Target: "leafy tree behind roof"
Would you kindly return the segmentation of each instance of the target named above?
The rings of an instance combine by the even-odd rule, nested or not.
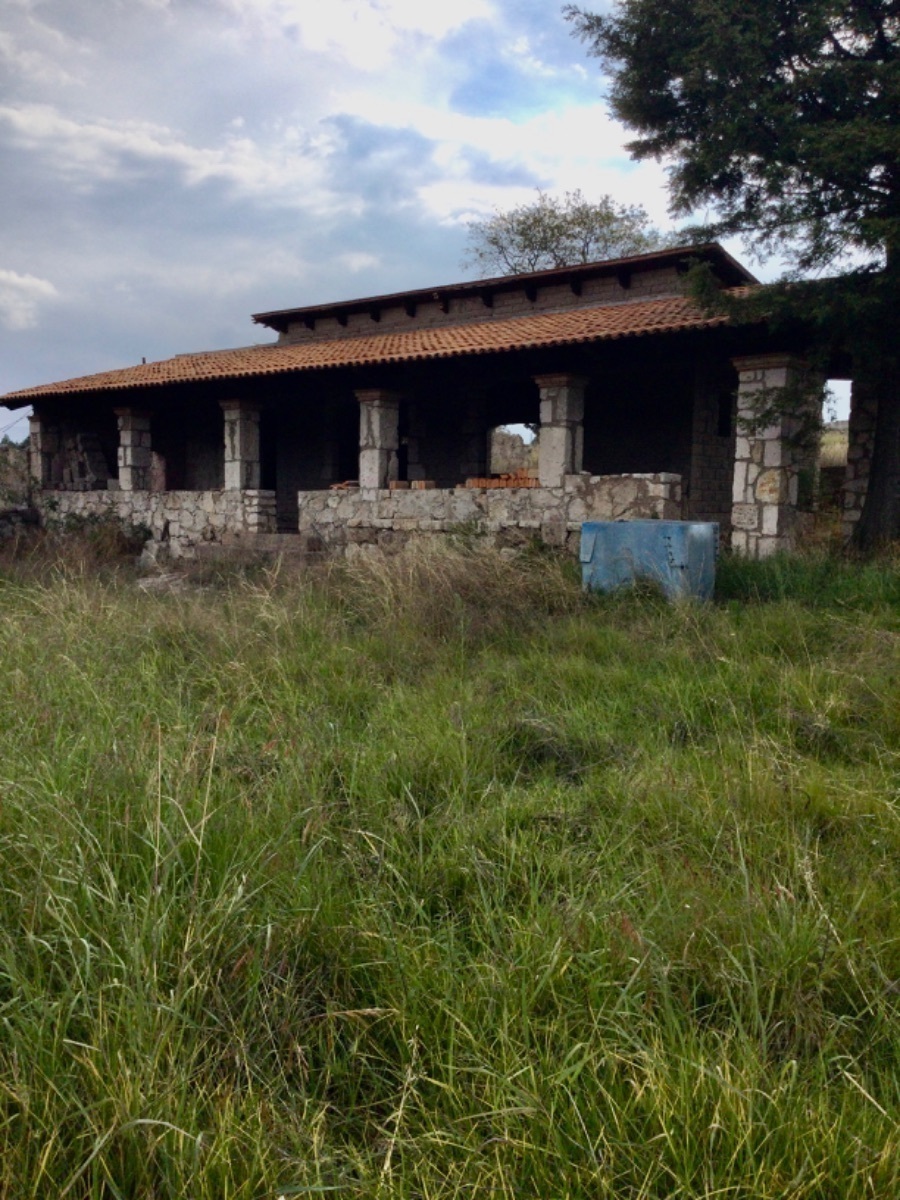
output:
[[[587,200],[579,189],[559,199],[540,191],[535,201],[495,213],[486,219],[469,223],[469,241],[464,266],[476,268],[483,275],[511,275],[643,253],[659,247],[664,243],[663,235],[651,226],[649,216],[642,207],[616,203],[609,195],[594,202]]]

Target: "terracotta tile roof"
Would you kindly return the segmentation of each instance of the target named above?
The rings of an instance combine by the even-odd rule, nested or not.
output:
[[[180,355],[174,358],[20,390],[1,398],[6,406],[14,408],[40,398],[63,397],[69,394],[139,389],[209,380],[225,380],[332,368],[406,362],[594,342],[717,327],[727,323],[727,317],[704,315],[692,300],[682,295],[657,299],[580,308],[563,311],[453,325],[283,345],[275,344],[239,349]]]

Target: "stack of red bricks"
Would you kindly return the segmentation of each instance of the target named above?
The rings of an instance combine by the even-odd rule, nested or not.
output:
[[[475,477],[467,478],[464,487],[472,489],[523,488],[535,488],[540,486],[539,480],[535,477],[525,468],[521,468],[515,472],[499,474],[486,477]]]

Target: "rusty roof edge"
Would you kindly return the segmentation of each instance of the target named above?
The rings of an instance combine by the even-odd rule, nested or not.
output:
[[[564,282],[571,277],[586,278],[614,273],[622,268],[645,269],[668,262],[676,263],[690,257],[704,258],[725,268],[732,278],[725,281],[728,286],[754,285],[760,283],[758,279],[717,242],[712,242],[663,249],[640,254],[514,275],[507,275],[378,295],[256,313],[252,315],[252,322],[283,331],[288,318],[322,317],[341,312],[363,311],[378,306],[398,306],[405,302],[418,302],[444,296],[464,296],[488,289],[499,291],[515,290],[529,284]]]

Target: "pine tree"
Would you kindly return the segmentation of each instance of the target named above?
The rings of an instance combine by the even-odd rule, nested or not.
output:
[[[620,0],[607,17],[569,6],[565,11],[576,31],[612,73],[610,101],[615,114],[638,135],[627,147],[634,157],[660,159],[669,164],[672,213],[684,216],[711,205],[716,219],[707,226],[710,237],[741,233],[761,254],[777,250],[794,256],[799,273],[841,271],[825,285],[780,291],[775,304],[781,313],[791,296],[795,317],[817,331],[822,345],[852,356],[854,376],[878,394],[878,420],[868,496],[856,537],[859,548],[868,550],[900,537],[900,67],[900,2],[891,0]]]

